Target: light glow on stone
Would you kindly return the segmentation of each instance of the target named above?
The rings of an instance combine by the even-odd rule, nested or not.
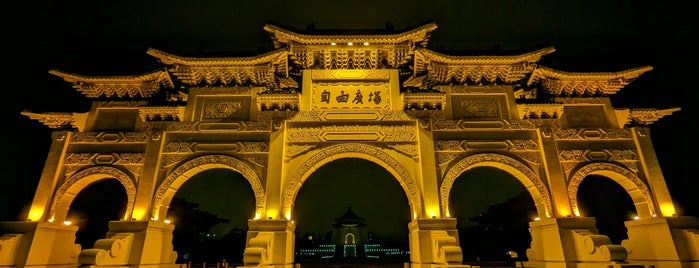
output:
[[[137,220],[141,220],[145,214],[143,209],[134,209],[132,216],[132,218],[136,219]]]
[[[429,214],[431,218],[436,218],[436,214],[434,210],[429,210]]]
[[[43,213],[43,210],[39,208],[33,208],[29,214],[29,215],[28,219],[32,221],[38,221],[41,217]]]
[[[672,204],[664,203],[666,204],[661,204],[661,208],[663,216],[667,217],[676,216],[675,208],[674,208],[673,204]]]

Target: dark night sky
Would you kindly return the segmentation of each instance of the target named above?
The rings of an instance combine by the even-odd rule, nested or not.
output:
[[[6,52],[5,101],[9,103],[3,137],[1,172],[0,220],[14,220],[25,205],[30,202],[39,179],[50,143],[50,133],[46,127],[19,114],[21,110],[67,112],[83,112],[89,109],[89,102],[68,84],[47,72],[52,68],[84,75],[132,75],[163,68],[145,52],[150,47],[185,55],[214,52],[248,53],[265,52],[272,49],[272,43],[262,27],[270,20],[287,27],[302,29],[313,22],[318,29],[381,29],[390,21],[397,30],[414,26],[429,20],[435,21],[439,27],[431,36],[429,48],[455,52],[492,50],[496,47],[503,50],[532,50],[552,45],[557,51],[541,59],[541,65],[560,70],[574,72],[615,72],[646,65],[655,67],[611,98],[616,107],[649,108],[682,107],[680,111],[651,125],[651,135],[668,185],[681,214],[699,216],[699,203],[693,191],[698,188],[695,169],[699,151],[692,130],[697,113],[698,94],[693,79],[696,75],[692,67],[697,59],[696,22],[685,2],[631,1],[522,1],[518,0],[504,1],[481,0],[473,1],[438,0],[420,2],[408,1],[299,1],[62,1],[47,0],[15,8],[20,21],[9,21],[5,42],[9,47]]]

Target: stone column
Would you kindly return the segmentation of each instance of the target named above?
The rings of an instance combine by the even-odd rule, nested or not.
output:
[[[462,266],[462,252],[459,243],[458,232],[456,228],[456,218],[434,218],[432,219],[418,219],[414,220],[409,223],[410,241],[410,251],[411,267],[415,268],[440,267],[457,267]]]
[[[142,266],[146,265],[160,268],[173,267],[178,267],[175,263],[178,254],[173,250],[172,240],[173,236],[174,225],[168,224],[161,221],[111,221],[109,224],[109,231],[106,237],[95,242],[93,248],[84,250],[80,253],[79,262],[82,265],[109,266]]]
[[[62,223],[42,222],[0,222],[0,233],[4,233],[0,239],[0,266],[20,267],[73,266],[78,266],[78,255],[81,249],[80,245],[75,243],[75,235],[78,229],[77,226],[66,225]]]
[[[668,268],[699,267],[699,219],[694,217],[683,216],[679,217],[664,217],[644,219],[624,222],[628,232],[629,239],[622,241],[622,245],[628,250],[629,255],[628,260],[634,263],[640,263],[648,265],[653,265],[658,268]]]
[[[550,218],[529,222],[532,239],[531,248],[527,250],[527,267],[552,268],[581,267],[595,267],[604,268],[618,266],[624,263],[627,256],[626,250],[621,245],[613,245],[607,236],[599,234],[595,226],[595,218],[587,217],[572,217],[568,218]]]
[[[244,267],[293,268],[294,264],[294,237],[295,225],[293,222],[283,219],[274,219],[270,220],[249,220],[248,225],[247,242],[243,262]]]

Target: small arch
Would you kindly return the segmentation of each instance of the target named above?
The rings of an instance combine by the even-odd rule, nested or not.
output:
[[[600,162],[594,162],[586,165],[578,169],[571,177],[568,184],[568,196],[571,206],[575,215],[580,215],[577,197],[578,188],[583,179],[589,175],[601,175],[611,179],[623,187],[630,196],[635,205],[640,217],[651,217],[656,214],[649,189],[645,183],[634,173],[623,167],[612,163]]]
[[[260,217],[264,213],[265,194],[263,186],[257,173],[244,162],[234,157],[223,155],[204,155],[190,160],[180,165],[167,175],[165,179],[158,188],[153,198],[153,206],[151,212],[151,218],[158,219],[165,215],[166,210],[160,210],[168,205],[178,188],[194,175],[204,170],[215,168],[221,168],[230,169],[240,173],[248,180],[254,192],[256,203],[255,218]]]
[[[364,159],[378,164],[384,168],[396,178],[405,192],[411,207],[411,214],[413,218],[421,213],[422,207],[420,194],[416,185],[407,169],[398,161],[380,148],[364,144],[354,143],[347,143],[326,147],[319,150],[300,165],[291,176],[283,193],[283,205],[282,210],[285,215],[291,215],[291,211],[292,205],[303,183],[311,174],[315,169],[333,160],[348,157],[352,157]]]
[[[50,220],[62,221],[66,218],[70,205],[79,192],[92,183],[101,180],[113,178],[119,181],[126,191],[127,197],[127,203],[126,210],[121,219],[127,220],[132,213],[135,201],[136,193],[136,187],[133,178],[123,171],[111,166],[94,166],[75,173],[67,179],[62,184],[55,193],[49,214]]]
[[[440,200],[443,213],[449,212],[449,194],[454,182],[463,172],[476,167],[489,166],[501,169],[511,174],[523,184],[534,200],[537,210],[537,214],[541,217],[548,217],[552,215],[552,206],[548,189],[541,179],[537,175],[534,171],[519,161],[510,157],[504,155],[489,153],[482,153],[466,157],[460,160],[449,169],[444,177],[440,187]]]
[[[348,233],[345,235],[344,244],[352,245],[356,244],[356,239],[354,234],[352,233]]]

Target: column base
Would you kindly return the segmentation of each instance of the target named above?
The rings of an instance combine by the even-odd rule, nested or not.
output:
[[[4,234],[0,244],[2,248],[0,251],[0,266],[29,267],[75,267],[78,263],[78,255],[81,249],[80,244],[75,244],[76,234],[78,227],[59,223],[45,222],[0,222],[0,229]]]
[[[683,216],[679,217],[666,217],[637,220],[624,222],[628,232],[628,238],[621,243],[629,252],[628,260],[631,261],[649,263],[657,263],[671,267],[695,267],[699,260],[699,219],[694,217]]]

